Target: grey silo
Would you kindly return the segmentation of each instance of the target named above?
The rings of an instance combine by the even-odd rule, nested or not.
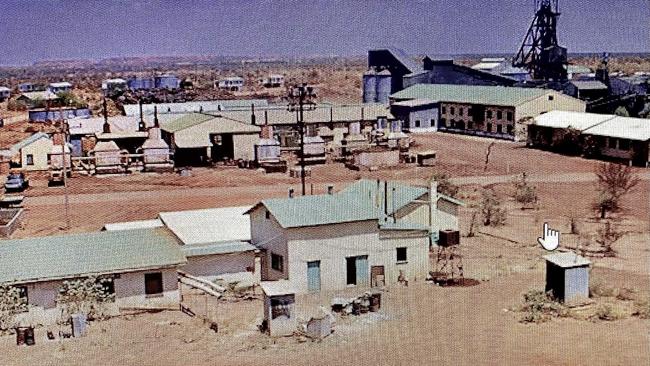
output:
[[[390,95],[391,95],[392,76],[389,70],[385,69],[377,73],[376,78],[376,102],[381,103],[388,104]]]
[[[377,96],[377,82],[376,73],[374,69],[370,69],[363,74],[363,103],[372,103],[376,102]]]

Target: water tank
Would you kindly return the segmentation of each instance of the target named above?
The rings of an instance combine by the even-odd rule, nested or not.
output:
[[[371,69],[364,73],[363,78],[363,103],[372,103],[376,102],[376,91],[377,87],[376,80],[376,72],[372,69]]]
[[[388,104],[391,93],[391,88],[392,78],[391,74],[389,70],[384,70],[376,74],[376,101],[379,103]]]

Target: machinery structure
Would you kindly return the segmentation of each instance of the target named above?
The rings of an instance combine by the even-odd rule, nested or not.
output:
[[[568,62],[567,49],[558,44],[557,29],[557,22],[560,15],[558,8],[558,0],[535,0],[536,13],[520,48],[513,60],[512,67],[522,67],[528,69],[532,75],[533,79],[544,81],[565,81],[567,78],[567,68]]]

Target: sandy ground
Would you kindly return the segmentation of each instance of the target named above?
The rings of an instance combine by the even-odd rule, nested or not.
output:
[[[562,232],[562,246],[575,248],[580,237],[569,233],[569,217],[576,216],[582,237],[588,237],[604,226],[589,207],[596,196],[593,172],[598,162],[532,150],[510,142],[496,142],[486,171],[483,166],[488,139],[440,134],[416,136],[417,149],[437,149],[440,158],[435,168],[408,167],[375,172],[352,172],[337,164],[315,167],[307,185],[314,183],[315,194],[324,192],[328,183],[339,189],[358,178],[388,178],[422,184],[433,172],[447,172],[461,188],[458,196],[468,204],[461,211],[461,232],[466,235],[471,216],[479,201],[481,185],[492,184],[503,198],[508,211],[507,225],[495,228],[479,226],[475,238],[462,237],[461,252],[466,276],[482,281],[476,287],[442,288],[423,283],[412,284],[409,288],[393,287],[384,292],[382,313],[338,320],[336,333],[321,342],[300,342],[295,339],[271,339],[256,331],[262,315],[261,300],[231,302],[209,301],[209,316],[220,324],[220,333],[211,332],[203,322],[175,311],[118,318],[92,325],[88,337],[74,340],[46,342],[40,328],[36,347],[16,347],[12,336],[0,337],[0,364],[84,365],[269,364],[331,364],[552,365],[644,365],[650,363],[649,321],[634,317],[610,322],[560,319],[537,325],[521,325],[518,314],[508,310],[520,303],[523,292],[544,287],[544,252],[536,242],[545,221]],[[81,177],[70,180],[70,230],[59,229],[65,225],[62,188],[47,188],[43,180],[36,179],[27,194],[25,222],[15,237],[98,230],[104,223],[153,218],[161,211],[250,204],[267,197],[286,195],[287,188],[299,189],[298,180],[284,175],[222,168],[218,169],[195,169],[191,178],[174,175],[138,175],[118,177]],[[609,286],[631,288],[647,298],[650,287],[650,226],[650,177],[647,170],[638,169],[643,181],[623,201],[624,210],[612,216],[612,223],[625,234],[614,246],[617,258],[593,258],[592,280],[605,281]],[[507,196],[512,190],[511,179],[526,171],[540,198],[537,209],[523,209]],[[304,296],[300,301],[306,316],[339,293]]]

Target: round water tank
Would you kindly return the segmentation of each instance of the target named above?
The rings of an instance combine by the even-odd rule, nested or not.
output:
[[[389,98],[391,93],[391,88],[392,78],[391,74],[389,70],[384,70],[376,74],[376,102],[387,104],[389,102]]]
[[[372,69],[363,74],[363,103],[372,103],[376,102],[376,72]]]

